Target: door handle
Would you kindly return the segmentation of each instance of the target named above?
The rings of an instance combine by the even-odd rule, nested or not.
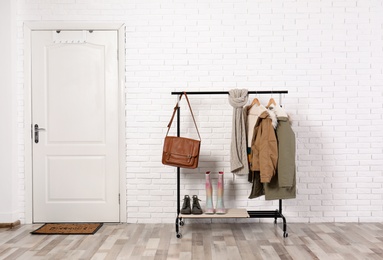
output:
[[[43,128],[39,128],[38,124],[35,124],[34,127],[35,143],[38,143],[39,141],[39,131],[43,131],[47,130]]]

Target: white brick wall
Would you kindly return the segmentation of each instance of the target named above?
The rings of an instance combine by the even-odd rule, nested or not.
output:
[[[174,0],[129,0],[18,0],[19,42],[19,83],[22,90],[23,56],[22,21],[100,21],[122,22],[126,24],[126,76],[127,218],[127,222],[173,222],[175,217],[176,170],[161,164],[162,143],[176,98],[170,95],[170,91],[228,90],[234,88],[247,88],[251,90],[288,90],[289,94],[283,97],[284,108],[291,114],[297,139],[297,199],[284,201],[284,213],[289,222],[353,221],[358,222],[383,221],[383,38],[383,2],[374,0],[308,0],[304,1],[288,0],[224,0],[196,1]],[[268,202],[263,199],[247,200],[251,185],[242,177],[233,182],[229,170],[229,156],[232,110],[225,96],[190,96],[202,136],[201,167],[195,171],[182,171],[181,194],[197,194],[204,200],[204,171],[211,170],[215,175],[220,169],[226,172],[226,205],[230,207],[245,207],[249,209],[275,209],[278,202]],[[183,133],[195,134],[190,118],[183,118]],[[270,96],[261,96],[261,102],[266,104]],[[23,140],[20,140],[20,155],[23,148]],[[19,99],[21,111],[24,103]],[[188,115],[183,105],[183,115]],[[24,170],[20,167],[21,179]],[[20,156],[21,167],[24,159]]]

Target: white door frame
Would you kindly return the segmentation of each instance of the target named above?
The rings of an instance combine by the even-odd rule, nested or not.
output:
[[[32,140],[31,136],[32,112],[31,67],[31,35],[32,31],[53,30],[106,30],[117,31],[118,35],[118,63],[119,115],[119,138],[119,162],[120,216],[120,222],[127,222],[126,193],[126,183],[125,168],[126,162],[125,139],[125,112],[124,108],[125,100],[125,82],[124,78],[125,64],[125,25],[120,23],[88,23],[50,22],[26,22],[24,25],[24,40],[25,44],[24,49],[24,134],[24,140],[25,150],[24,154],[25,162],[25,192],[24,196],[25,202],[25,223],[30,224],[33,220],[33,197],[32,174]]]

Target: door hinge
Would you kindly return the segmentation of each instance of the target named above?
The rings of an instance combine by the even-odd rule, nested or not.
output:
[[[120,194],[118,194],[118,204],[120,204]]]

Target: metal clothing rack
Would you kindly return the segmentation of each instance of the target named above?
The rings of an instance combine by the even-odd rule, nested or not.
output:
[[[251,210],[247,212],[250,218],[274,218],[274,224],[276,224],[278,218],[282,218],[283,224],[282,228],[283,230],[283,237],[288,237],[286,219],[282,213],[282,201],[283,200],[279,199],[279,209],[274,210],[256,211]],[[182,235],[180,232],[180,226],[184,226],[184,222],[180,216],[180,169],[181,168],[177,167],[177,215],[175,223],[176,227],[176,237],[181,239]],[[218,95],[229,94],[228,91],[194,91],[190,92],[186,92],[187,95]],[[288,91],[284,90],[280,90],[276,91],[272,90],[273,91],[248,91],[248,94],[280,94],[280,100],[282,94],[288,94]],[[177,112],[177,136],[180,136],[180,107],[178,107]],[[172,95],[180,95],[185,92],[171,92]]]

